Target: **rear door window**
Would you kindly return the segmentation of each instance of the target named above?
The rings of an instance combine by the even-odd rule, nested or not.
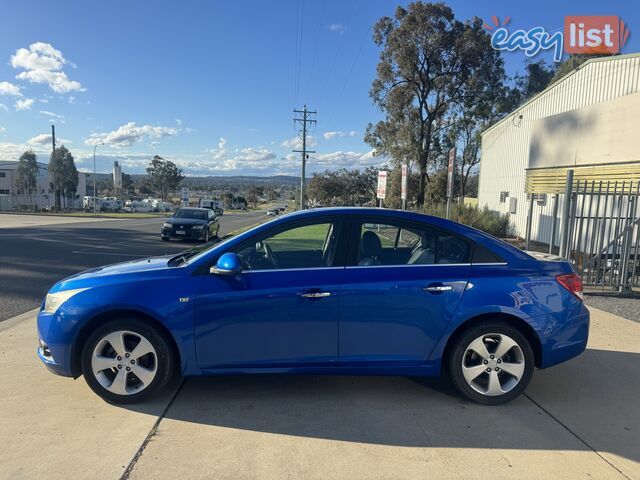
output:
[[[471,250],[469,242],[460,236],[426,225],[406,224],[402,222],[365,222],[361,223],[359,235],[356,264],[360,266],[391,265],[436,265],[469,263]]]

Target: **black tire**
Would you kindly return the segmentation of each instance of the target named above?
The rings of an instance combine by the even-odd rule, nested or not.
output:
[[[86,382],[94,392],[109,403],[120,404],[129,404],[141,402],[158,392],[168,381],[175,372],[175,361],[173,351],[164,336],[148,323],[135,318],[120,318],[108,322],[100,326],[90,334],[84,344],[81,354],[81,369]],[[101,384],[94,373],[91,366],[93,352],[100,341],[108,334],[116,331],[128,331],[140,335],[150,342],[155,350],[157,362],[155,376],[148,386],[139,392],[124,395],[120,395],[110,391]]]
[[[161,237],[163,241],[167,241],[167,243],[170,239],[167,237],[163,236]]]
[[[485,405],[498,405],[506,403],[514,399],[522,393],[531,381],[535,365],[534,353],[529,341],[519,329],[504,321],[494,320],[471,326],[455,339],[446,361],[446,369],[449,379],[455,388],[467,398],[477,403]],[[486,334],[500,334],[508,336],[515,341],[520,348],[524,362],[524,370],[517,384],[506,393],[495,396],[491,396],[481,393],[470,386],[463,374],[463,357],[468,346],[476,339]]]

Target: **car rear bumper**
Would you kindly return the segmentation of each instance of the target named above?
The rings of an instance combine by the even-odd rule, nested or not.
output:
[[[540,368],[545,368],[553,366],[568,360],[577,356],[585,351],[588,342],[590,321],[590,313],[583,303],[577,302],[568,310],[564,312],[547,315],[544,323],[545,327],[545,335],[542,339],[542,355]]]

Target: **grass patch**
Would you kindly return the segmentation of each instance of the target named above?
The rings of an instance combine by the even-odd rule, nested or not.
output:
[[[489,209],[486,205],[481,209],[477,206],[454,204],[451,207],[451,212],[450,219],[483,231],[497,237],[502,238],[508,237],[513,234],[513,226],[511,222],[509,214],[503,214]],[[424,213],[442,218],[446,218],[446,203],[425,205],[424,209]]]

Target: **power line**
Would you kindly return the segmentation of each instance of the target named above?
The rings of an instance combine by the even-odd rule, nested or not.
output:
[[[304,25],[305,7],[305,0],[302,0],[302,10],[300,20],[299,39],[299,43],[297,40],[297,69],[295,85],[295,100],[294,105],[297,105],[299,97],[300,85],[300,78],[302,61]]]
[[[326,10],[327,0],[324,0],[317,32],[315,45],[314,49],[314,53],[312,59],[312,64],[309,76],[305,85],[304,96],[303,101],[305,100],[309,92],[309,87],[313,78],[315,70],[315,66],[319,47],[320,39],[321,34],[324,21],[325,12]]]
[[[343,42],[341,41],[338,45],[330,67],[327,73],[326,79],[323,85],[320,96],[321,105],[324,98],[324,94],[327,86],[329,82],[338,57],[342,48]],[[345,26],[348,27],[355,10],[359,0],[354,0],[352,7],[346,22]]]
[[[293,67],[293,82],[294,86],[293,93],[293,102],[294,108],[297,101],[297,76],[298,54],[298,49],[299,27],[299,2],[300,1],[296,0],[296,20],[295,43],[295,47]]]
[[[372,28],[370,26],[366,31],[355,57],[348,72],[344,82],[340,91],[337,97],[326,124],[330,127],[335,111],[340,102],[352,74],[361,54],[364,47],[366,41]]]

